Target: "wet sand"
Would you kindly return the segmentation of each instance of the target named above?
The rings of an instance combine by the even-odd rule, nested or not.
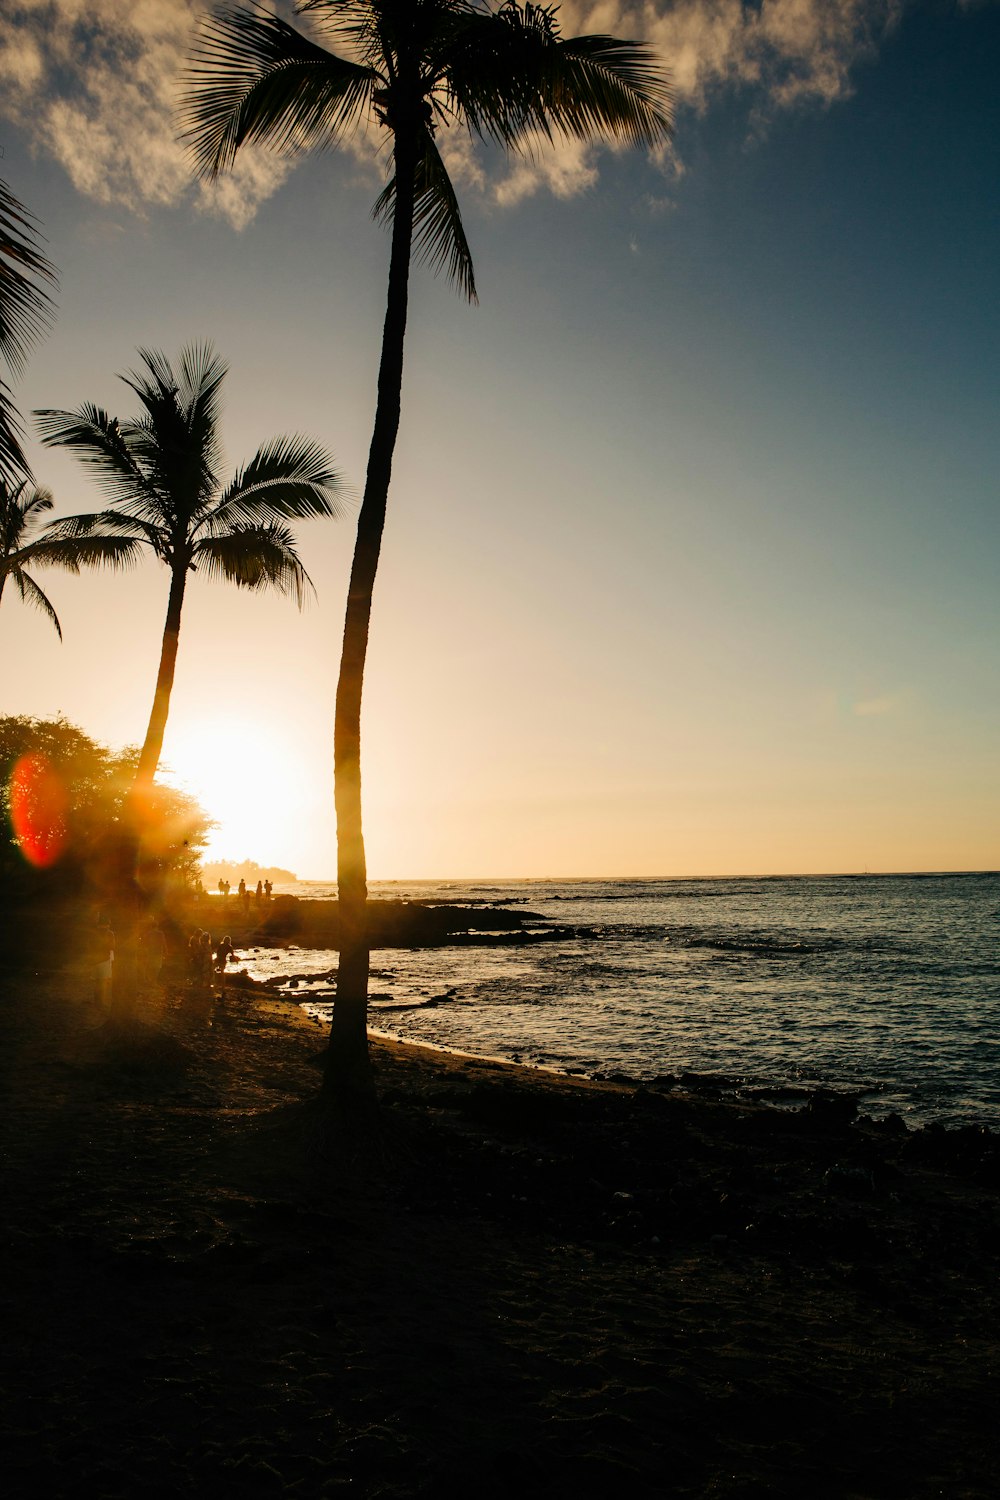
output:
[[[2,1134],[5,1491],[14,1496],[555,1496],[842,1497],[847,1500],[995,1497],[1000,1491],[995,1419],[1000,1289],[999,1158],[994,1137],[858,1125],[823,1100],[798,1116],[689,1093],[580,1081],[391,1043],[374,1044],[382,1106],[379,1130],[328,1141],[315,1108],[323,1033],[286,1002],[227,986],[221,1001],[171,984],[151,995],[138,1022],[114,1026],[93,1004],[85,971],[72,967],[3,976],[0,1047],[4,1086]]]

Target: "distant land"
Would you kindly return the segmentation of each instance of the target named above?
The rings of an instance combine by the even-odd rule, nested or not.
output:
[[[201,871],[202,882],[206,889],[211,890],[216,887],[220,879],[229,881],[236,886],[242,878],[249,885],[256,885],[257,881],[269,880],[273,883],[288,883],[297,881],[296,873],[279,867],[263,867],[248,859],[240,862],[222,860],[203,864]]]

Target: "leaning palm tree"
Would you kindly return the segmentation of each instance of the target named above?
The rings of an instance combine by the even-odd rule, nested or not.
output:
[[[25,479],[17,484],[10,484],[0,476],[0,600],[8,578],[12,580],[22,600],[36,606],[48,617],[61,641],[62,632],[59,620],[51,601],[27,571],[26,564],[32,561],[46,561],[43,553],[44,545],[35,534],[44,514],[52,509],[53,501],[48,490],[32,488]]]
[[[89,403],[76,411],[47,410],[36,413],[45,445],[71,449],[92,467],[112,506],[98,513],[67,517],[52,523],[45,535],[46,559],[53,562],[125,565],[138,562],[147,548],[170,570],[169,595],[152,708],[137,768],[131,803],[136,808],[150,792],[161,753],[175,671],[183,603],[189,574],[195,570],[254,591],[270,586],[291,595],[300,606],[311,582],[298,556],[289,520],[336,514],[340,480],[326,451],[303,437],[279,437],[264,445],[223,489],[221,482],[220,389],[227,369],[209,345],[185,348],[176,373],[162,352],[139,350],[145,370],[120,377],[138,397],[143,411],[136,419],[120,420]]]
[[[0,181],[0,361],[15,375],[21,372],[30,348],[44,332],[51,318],[52,303],[44,284],[55,282],[55,270],[38,248],[35,224],[29,212],[12,193],[5,182]],[[0,375],[0,479],[10,483],[32,478],[23,449],[21,426],[8,383]]]
[[[389,181],[373,207],[376,219],[391,226],[390,265],[375,419],[348,596],[335,713],[335,782],[341,946],[327,1081],[329,1091],[368,1092],[371,1088],[366,1029],[369,956],[366,926],[367,879],[361,817],[360,712],[371,605],[399,418],[411,253],[446,271],[471,301],[477,300],[473,267],[456,196],[435,139],[443,128],[458,127],[504,149],[527,149],[533,137],[565,136],[651,146],[667,140],[671,129],[669,87],[648,49],[600,34],[563,39],[552,7],[485,0],[302,0],[297,9],[314,14],[320,33],[337,51],[320,45],[260,6],[221,9],[204,26],[189,72],[182,118],[198,170],[212,176],[230,167],[243,144],[261,141],[288,153],[337,144],[362,127],[372,130],[390,162]]]

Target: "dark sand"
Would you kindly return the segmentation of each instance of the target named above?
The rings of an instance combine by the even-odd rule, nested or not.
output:
[[[998,1155],[991,1137],[882,1131],[819,1109],[796,1116],[689,1095],[593,1084],[396,1045],[374,1045],[384,1116],[379,1134],[323,1149],[315,1107],[322,1033],[286,1003],[228,989],[222,1002],[167,987],[124,1032],[95,1010],[83,969],[4,977],[0,1045],[5,1097],[2,1134],[5,1493],[14,1496],[493,1496],[932,1497],[997,1497]]]

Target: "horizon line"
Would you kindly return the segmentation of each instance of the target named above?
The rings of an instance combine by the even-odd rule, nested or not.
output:
[[[635,883],[657,881],[763,880],[841,878],[880,878],[895,877],[1000,875],[1000,867],[971,868],[861,869],[698,874],[522,875],[453,875],[393,877],[369,877],[369,885],[439,883],[471,884],[490,883]],[[220,866],[254,864],[261,868],[287,868],[277,863],[269,865],[247,858],[238,860],[213,857],[204,861],[204,865]],[[337,885],[337,876],[296,876],[295,883]]]

